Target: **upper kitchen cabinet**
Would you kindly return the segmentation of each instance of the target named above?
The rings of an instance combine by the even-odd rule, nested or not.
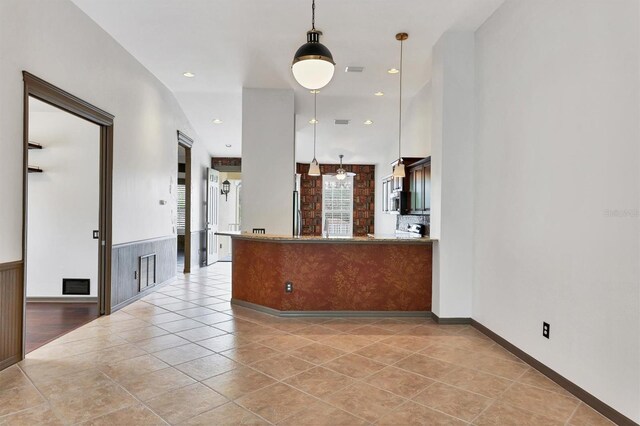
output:
[[[409,157],[403,159],[405,165],[406,175],[404,178],[395,178],[391,175],[382,179],[382,211],[385,213],[398,214],[428,214],[430,211],[430,186],[431,166],[430,157],[424,158],[415,158]],[[395,161],[392,166],[396,165]]]
[[[382,209],[383,213],[398,214],[408,214],[409,210],[408,202],[408,192],[402,188],[407,188],[408,184],[404,181],[409,179],[407,178],[395,178],[391,175],[383,178],[382,185]]]
[[[430,214],[431,184],[431,157],[426,158],[414,163],[408,168],[409,190],[410,194],[409,211],[410,214]]]

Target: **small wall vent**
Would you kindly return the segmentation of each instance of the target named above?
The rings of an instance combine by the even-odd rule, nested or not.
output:
[[[90,295],[90,279],[67,278],[63,278],[62,283],[62,295]]]
[[[143,291],[147,288],[156,284],[156,253],[151,253],[151,254],[140,256],[139,261],[139,268],[140,273],[138,274],[139,280],[139,291]]]
[[[364,69],[364,67],[360,66],[348,66],[345,68],[345,72],[350,73],[362,73]]]
[[[335,119],[334,122],[335,125],[348,125],[350,122],[350,120],[346,119]]]

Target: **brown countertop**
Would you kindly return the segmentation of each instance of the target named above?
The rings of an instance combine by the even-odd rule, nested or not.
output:
[[[332,237],[328,238],[319,236],[303,236],[297,237],[281,235],[260,234],[242,233],[238,231],[229,231],[225,232],[217,232],[216,235],[229,236],[234,239],[288,243],[304,243],[359,244],[382,243],[387,244],[391,243],[406,244],[429,244],[436,240],[429,237],[414,237],[391,234],[371,234],[366,237]]]

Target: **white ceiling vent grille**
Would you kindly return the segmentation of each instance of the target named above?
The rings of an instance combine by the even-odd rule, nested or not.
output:
[[[334,125],[347,125],[351,122],[350,121],[349,119],[335,119],[334,123],[336,124]]]
[[[348,66],[345,68],[345,72],[350,73],[362,73],[364,69],[364,67],[360,66]]]

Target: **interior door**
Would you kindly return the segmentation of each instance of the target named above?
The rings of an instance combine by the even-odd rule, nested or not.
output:
[[[207,233],[206,244],[206,264],[210,265],[218,260],[218,237],[216,233],[218,229],[219,199],[219,171],[209,168],[207,174],[208,178],[207,191],[207,224],[206,229]]]

